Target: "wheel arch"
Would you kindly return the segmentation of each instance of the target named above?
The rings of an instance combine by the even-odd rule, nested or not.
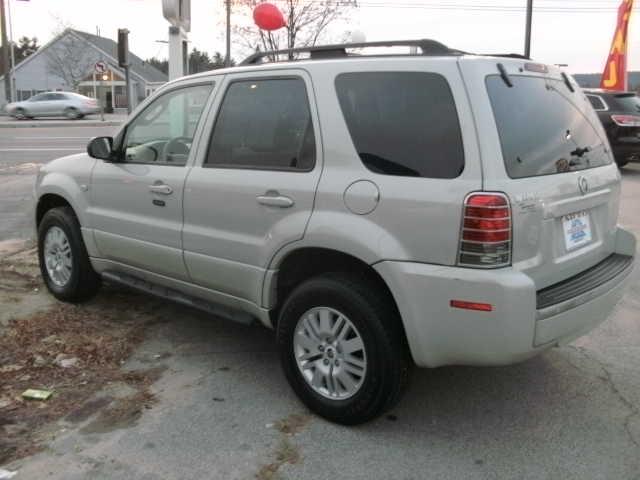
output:
[[[289,251],[280,257],[274,268],[272,275],[267,275],[263,291],[265,303],[270,310],[272,326],[276,327],[279,310],[286,298],[296,286],[308,279],[324,273],[337,272],[346,272],[362,276],[375,284],[388,299],[400,318],[400,312],[391,289],[381,275],[369,264],[354,254],[325,247],[303,246]]]

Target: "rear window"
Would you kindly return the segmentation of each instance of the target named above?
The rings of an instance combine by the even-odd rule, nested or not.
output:
[[[613,96],[613,101],[615,104],[617,111],[620,111],[632,113],[636,113],[640,112],[640,98],[634,94],[621,94]]]
[[[563,82],[540,77],[510,76],[513,85],[510,89],[499,75],[489,75],[486,80],[487,88],[500,138],[503,156],[508,175],[512,178],[519,178],[555,174],[592,168],[611,163],[611,158],[607,152],[605,143],[587,117],[573,104],[581,101],[579,96],[570,92]]]
[[[464,155],[459,122],[452,93],[444,77],[434,73],[406,72],[363,72],[340,74],[336,80],[337,94],[346,123],[355,147],[362,162],[370,171],[388,175],[435,178],[454,178],[460,175],[464,167]]]

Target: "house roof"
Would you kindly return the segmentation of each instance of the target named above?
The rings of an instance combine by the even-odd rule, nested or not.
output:
[[[143,60],[129,51],[129,56],[130,70],[142,77],[149,82],[168,82],[168,76],[153,66]],[[117,42],[109,38],[99,36],[73,29],[69,29],[74,33],[87,41],[117,60]]]
[[[117,43],[113,40],[70,28],[67,28],[57,36],[41,47],[34,53],[23,60],[15,66],[16,71],[45,51],[66,35],[71,34],[84,40],[90,44],[96,50],[110,57],[116,70],[120,70],[117,66]],[[150,83],[164,83],[168,81],[168,75],[164,73],[135,55],[130,50],[129,55],[130,71],[135,75]],[[4,79],[4,75],[0,75],[0,80]]]

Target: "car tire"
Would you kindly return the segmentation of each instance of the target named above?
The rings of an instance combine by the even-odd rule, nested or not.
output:
[[[80,118],[80,114],[77,109],[72,107],[69,107],[64,110],[64,114],[66,118],[71,120],[75,120]]]
[[[616,159],[616,162],[619,168],[622,168],[626,166],[629,162],[629,160],[627,159]]]
[[[101,282],[99,275],[93,269],[82,237],[80,225],[74,212],[70,207],[57,207],[46,212],[38,227],[38,257],[41,273],[48,290],[59,300],[75,303],[84,301],[95,295],[100,288]]]
[[[360,424],[379,416],[394,406],[407,386],[411,362],[400,317],[391,299],[381,291],[379,286],[368,278],[346,273],[332,273],[318,276],[304,282],[289,295],[281,310],[277,326],[277,339],[282,367],[291,386],[302,401],[314,412],[330,421],[346,425]],[[328,325],[333,325],[332,337],[327,338]],[[363,345],[360,352],[358,341]]]
[[[23,120],[29,118],[30,118],[27,113],[25,109],[21,108],[17,108],[14,112],[13,117],[19,120]]]

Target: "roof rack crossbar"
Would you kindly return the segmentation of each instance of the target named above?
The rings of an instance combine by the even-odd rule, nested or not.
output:
[[[459,51],[451,49],[441,43],[434,40],[426,39],[418,40],[381,41],[375,42],[349,43],[329,45],[302,47],[287,49],[267,51],[260,51],[253,54],[240,63],[240,65],[252,65],[260,63],[266,57],[276,57],[279,55],[286,55],[291,56],[300,53],[309,53],[311,58],[331,58],[347,56],[346,49],[352,49],[374,47],[395,47],[400,46],[417,47],[422,51],[422,55],[437,56],[442,56],[459,55],[463,53]]]

